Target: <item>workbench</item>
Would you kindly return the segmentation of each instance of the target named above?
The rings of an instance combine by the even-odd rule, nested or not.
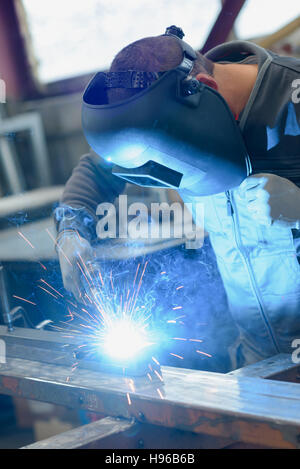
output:
[[[227,374],[170,367],[161,367],[162,380],[151,380],[142,376],[134,378],[134,392],[129,379],[117,374],[103,372],[96,361],[82,360],[73,373],[74,353],[80,344],[80,339],[67,338],[61,333],[28,329],[16,329],[9,333],[4,325],[0,329],[0,342],[3,352],[5,347],[6,363],[0,364],[0,393],[12,396],[41,401],[98,413],[101,420],[35,444],[29,448],[157,448],[222,448],[226,447],[267,448],[300,448],[300,363],[293,363],[291,355],[279,355]]]

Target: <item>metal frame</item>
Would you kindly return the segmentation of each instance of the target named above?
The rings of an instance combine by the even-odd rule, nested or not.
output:
[[[25,190],[25,182],[17,158],[16,152],[7,136],[23,131],[27,131],[30,137],[33,149],[34,165],[36,172],[38,183],[38,187],[49,186],[51,183],[49,161],[42,120],[38,113],[33,112],[7,118],[0,118],[0,158],[11,193],[15,194]]]
[[[158,379],[151,381],[145,377],[134,378],[134,391],[130,380],[118,374],[103,373],[96,362],[82,361],[77,369],[72,373],[73,355],[81,341],[66,338],[65,334],[27,329],[16,329],[9,333],[6,327],[0,327],[0,340],[4,342],[6,347],[7,363],[0,365],[0,393],[30,399],[37,400],[98,413],[102,416],[109,416],[112,420],[102,420],[95,425],[80,428],[60,437],[45,444],[71,445],[70,441],[80,441],[83,431],[89,441],[87,445],[102,447],[112,444],[118,448],[125,437],[127,447],[136,448],[136,433],[127,429],[137,427],[143,435],[144,447],[160,447],[164,440],[177,449],[183,444],[199,447],[202,440],[207,447],[223,447],[236,441],[253,447],[300,448],[300,395],[299,390],[300,364],[292,363],[291,357],[282,355],[226,375],[216,373],[168,367],[162,367],[163,383]],[[294,382],[280,382],[281,374],[288,372],[294,375]],[[182,436],[174,440],[170,436],[176,430]],[[99,438],[93,439],[95,429]],[[128,434],[135,435],[130,440]],[[113,430],[107,423],[113,424]],[[109,435],[105,430],[109,426]]]

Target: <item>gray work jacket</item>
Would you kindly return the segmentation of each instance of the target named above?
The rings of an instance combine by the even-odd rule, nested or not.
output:
[[[227,294],[231,312],[241,332],[246,364],[280,352],[291,352],[293,339],[300,338],[300,267],[297,259],[296,244],[291,229],[272,226],[266,227],[257,223],[254,216],[248,212],[245,201],[239,195],[237,189],[213,196],[194,198],[185,198],[185,201],[205,203],[205,227],[209,234],[217,259],[218,265]],[[300,60],[287,57],[280,57],[248,42],[236,41],[216,47],[206,55],[216,62],[232,62],[257,63],[259,68],[257,79],[249,100],[240,117],[239,125],[246,143],[254,173],[272,173],[289,179],[300,187],[300,103],[297,103],[296,80],[300,79]]]

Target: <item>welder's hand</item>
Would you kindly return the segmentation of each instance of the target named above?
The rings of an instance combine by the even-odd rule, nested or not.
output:
[[[258,174],[249,177],[243,181],[238,190],[241,197],[245,197],[248,209],[258,223],[268,226],[274,225],[291,228],[300,228],[300,189],[290,181],[277,175],[269,174]]]
[[[57,243],[57,249],[63,281],[65,289],[72,293],[77,300],[80,301],[82,291],[83,279],[83,273],[85,270],[85,266],[88,261],[92,260],[94,251],[88,241],[80,236],[76,231],[69,231],[67,230],[59,235]]]

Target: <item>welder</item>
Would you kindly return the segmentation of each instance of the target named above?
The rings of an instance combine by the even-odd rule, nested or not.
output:
[[[76,285],[80,273],[76,267],[78,256],[86,260],[92,257],[95,238],[96,210],[99,203],[113,201],[124,189],[126,181],[146,186],[177,189],[184,202],[202,202],[205,208],[205,229],[209,234],[228,299],[230,311],[240,331],[239,341],[235,345],[232,367],[244,365],[283,352],[290,352],[293,340],[300,337],[300,268],[297,256],[297,242],[300,238],[300,114],[299,93],[300,61],[291,57],[281,57],[250,42],[236,41],[223,44],[203,55],[195,51],[182,39],[184,35],[180,28],[171,26],[164,35],[142,39],[124,48],[114,59],[109,72],[97,74],[87,88],[83,98],[83,129],[93,151],[82,158],[68,182],[56,216],[58,223],[58,244],[72,263],[60,252],[60,262],[65,287],[78,296]]]

